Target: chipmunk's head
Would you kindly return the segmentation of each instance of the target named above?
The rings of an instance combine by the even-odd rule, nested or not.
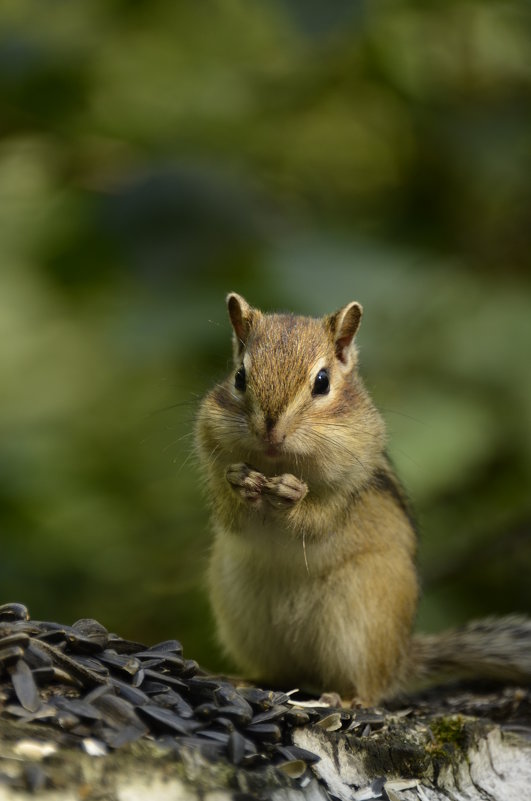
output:
[[[304,466],[348,461],[349,467],[356,458],[355,450],[363,450],[368,435],[374,437],[374,425],[366,418],[374,409],[357,375],[357,351],[354,340],[362,315],[362,306],[352,301],[333,314],[317,319],[287,314],[265,314],[252,307],[238,294],[230,293],[226,299],[233,332],[234,372],[215,392],[214,398],[226,413],[227,429],[219,431],[222,447],[230,443],[233,460],[236,455],[267,472],[276,470],[280,464],[285,469],[304,471]]]

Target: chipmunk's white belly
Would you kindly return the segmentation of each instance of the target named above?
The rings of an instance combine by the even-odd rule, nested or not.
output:
[[[357,609],[352,590],[352,566],[349,572],[348,586],[340,568],[331,575],[318,571],[319,560],[311,547],[305,555],[301,538],[295,538],[291,532],[264,523],[258,528],[236,534],[218,531],[211,558],[210,571],[211,597],[221,642],[240,668],[251,677],[291,687],[342,689],[354,687],[358,666],[363,610]],[[335,582],[334,592],[330,592],[330,580]]]

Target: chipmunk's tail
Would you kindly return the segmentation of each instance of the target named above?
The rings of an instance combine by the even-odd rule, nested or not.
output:
[[[467,676],[496,679],[513,683],[531,683],[531,619],[517,614],[504,617],[483,619],[471,622],[459,628],[432,635],[418,635],[413,638],[411,658],[412,674],[415,678],[432,680],[440,675]]]

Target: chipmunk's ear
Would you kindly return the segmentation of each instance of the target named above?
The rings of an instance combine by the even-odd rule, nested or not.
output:
[[[355,346],[353,341],[360,324],[363,311],[361,304],[357,302],[351,302],[335,313],[326,318],[333,339],[336,356],[345,366],[350,367],[355,364],[357,355]]]
[[[239,359],[244,348],[252,325],[253,319],[257,312],[246,302],[244,298],[236,293],[229,293],[226,299],[229,316],[234,333],[233,338],[233,345],[235,360]]]

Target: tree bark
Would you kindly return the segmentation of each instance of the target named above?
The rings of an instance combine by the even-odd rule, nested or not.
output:
[[[526,690],[509,689],[477,695],[465,692],[456,697],[442,690],[394,710],[354,710],[347,730],[330,730],[336,726],[308,725],[292,729],[293,744],[319,755],[320,760],[306,767],[302,762],[299,776],[295,765],[286,766],[288,773],[271,765],[245,770],[224,760],[210,761],[194,750],[178,747],[178,738],[159,741],[146,738],[103,756],[92,756],[65,742],[63,733],[44,723],[30,724],[0,719],[0,801],[22,800],[29,797],[57,801],[109,799],[116,801],[177,799],[211,801],[266,799],[277,801],[324,801],[331,798],[343,801],[369,801],[379,798],[390,801],[508,801],[531,798],[530,696]],[[486,717],[477,717],[480,709]]]

